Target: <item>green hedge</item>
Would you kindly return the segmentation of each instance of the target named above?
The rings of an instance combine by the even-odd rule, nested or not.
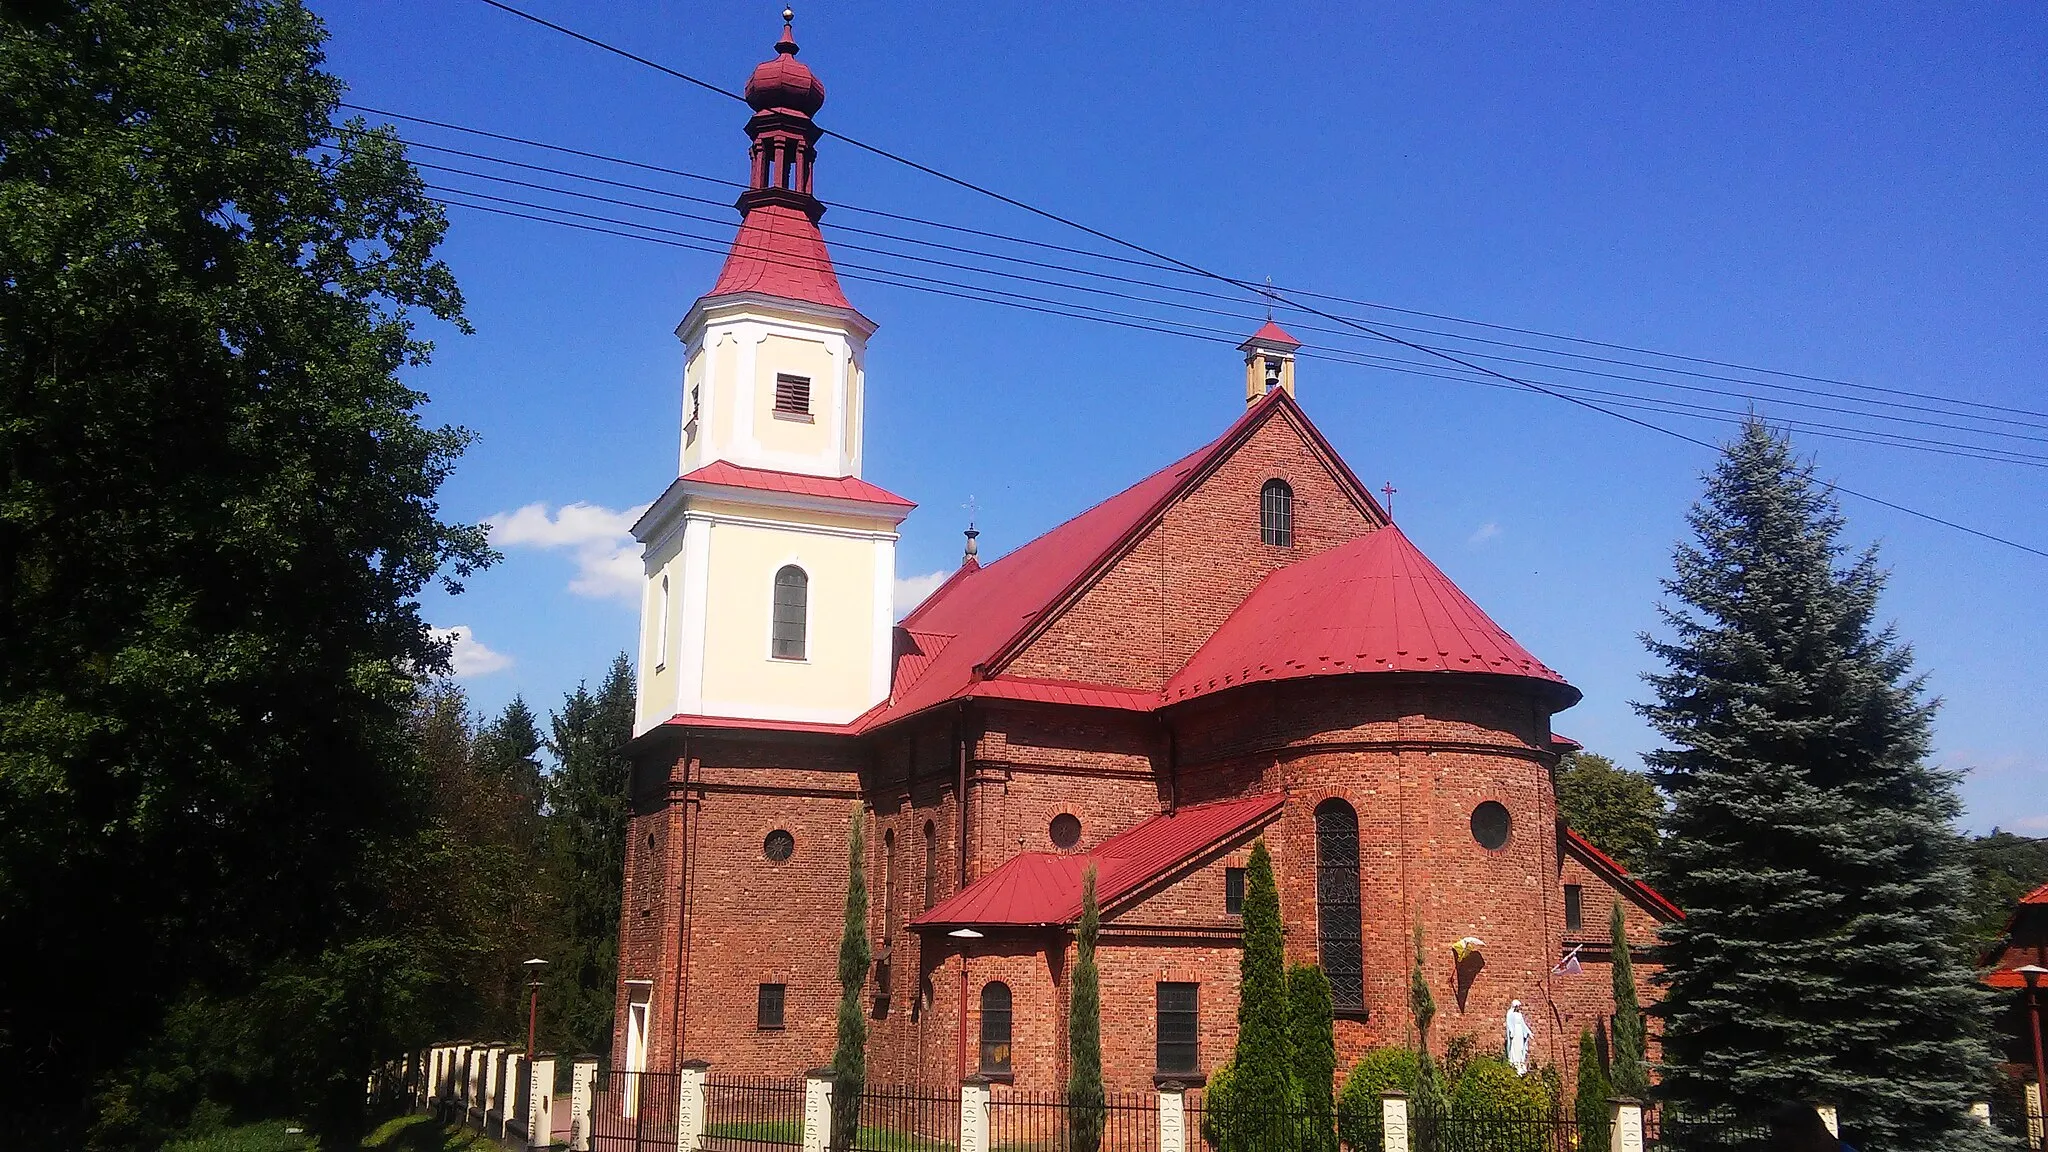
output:
[[[1419,1061],[1415,1051],[1404,1048],[1380,1048],[1368,1052],[1359,1059],[1347,1075],[1338,1103],[1338,1128],[1342,1144],[1353,1152],[1379,1152],[1383,1144],[1381,1094],[1389,1089],[1413,1094],[1419,1072]]]

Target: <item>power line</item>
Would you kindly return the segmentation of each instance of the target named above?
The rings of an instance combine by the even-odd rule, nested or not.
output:
[[[1251,294],[1285,301],[1298,309],[1353,328],[1386,341],[1525,388],[1718,453],[1719,445],[1473,362],[1455,354],[1381,331],[1371,325],[1305,305],[1269,288],[1263,292],[1256,286],[1139,244],[839,132],[821,128],[823,134],[942,181],[1122,248],[1181,267]],[[736,93],[534,15],[498,0],[481,0],[491,6],[728,98],[743,99]],[[2047,551],[1836,484],[1836,491],[2048,559]]]
[[[1097,321],[1122,327],[1231,345],[1240,341],[1236,332],[979,285],[962,285],[899,270],[842,262],[835,267],[845,279],[887,285],[1070,318]],[[441,189],[444,195],[471,196],[529,210],[524,212],[439,198],[446,205],[652,242],[715,255],[733,250],[733,241],[465,189]],[[1903,448],[1959,458],[2048,468],[2048,457],[2028,456],[2009,449],[1968,445],[1781,417],[1776,422],[1812,435],[1852,442]],[[1574,395],[1599,397],[1616,407],[1741,425],[1746,412],[1553,383],[1553,387]],[[1413,363],[1340,349],[1328,349],[1310,358],[1426,378],[1497,387],[1512,387],[1487,379],[1420,368]],[[773,249],[750,245],[749,256],[777,266],[809,269],[810,265],[779,258]],[[560,214],[615,227],[597,227],[559,219]],[[529,212],[557,213],[553,216],[535,216]],[[642,230],[621,233],[617,227]]]

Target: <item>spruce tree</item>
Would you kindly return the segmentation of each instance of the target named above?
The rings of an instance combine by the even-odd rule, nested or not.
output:
[[[623,652],[615,657],[595,694],[580,683],[552,718],[550,747],[558,766],[547,780],[552,867],[562,939],[543,1002],[544,1014],[552,1000],[558,1022],[554,1041],[572,1051],[609,1053],[612,1038],[623,871],[628,817],[627,788],[630,764],[618,751],[631,738],[635,705],[632,666]]]
[[[1593,1031],[1583,1029],[1579,1042],[1574,1103],[1574,1112],[1578,1130],[1578,1148],[1594,1150],[1608,1147],[1610,1116],[1609,1097],[1615,1095],[1615,1090],[1601,1067]]]
[[[1611,970],[1614,1011],[1612,1027],[1611,1088],[1620,1096],[1644,1100],[1650,1091],[1647,1063],[1644,1019],[1636,994],[1635,981],[1621,902],[1618,898],[1613,902],[1610,920]]]
[[[1070,1152],[1097,1152],[1106,1122],[1105,1092],[1102,1077],[1100,1031],[1100,994],[1096,955],[1100,921],[1096,890],[1097,869],[1091,864],[1084,872],[1082,912],[1077,931],[1076,959],[1071,979],[1069,1035],[1068,1121]]]
[[[1287,974],[1288,1026],[1292,1076],[1301,1102],[1302,1121],[1300,1145],[1302,1152],[1337,1152],[1334,1085],[1337,1064],[1332,1001],[1328,979],[1318,964],[1300,964],[1290,967]]]
[[[1955,775],[1925,764],[1932,713],[1907,647],[1874,617],[1885,578],[1873,548],[1848,557],[1837,503],[1785,440],[1752,420],[1706,478],[1706,496],[1689,514],[1694,540],[1679,544],[1662,614],[1669,639],[1645,641],[1667,669],[1648,677],[1657,699],[1638,707],[1669,744],[1647,758],[1657,784],[1672,798],[1663,846],[1665,890],[1687,913],[1664,930],[1663,1095],[1685,1110],[1753,1109],[1766,1100],[1834,1102],[1877,1146],[1913,1150],[1964,1139],[1965,1111],[1990,1061],[1980,996],[1951,946],[1967,881],[1952,823],[1959,810]]]
[[[867,933],[868,899],[865,881],[865,842],[866,806],[857,800],[852,807],[848,844],[849,866],[843,931],[838,960],[838,978],[841,989],[837,1018],[837,1043],[832,1065],[835,1079],[832,1097],[831,1147],[839,1152],[853,1147],[858,1128],[860,1099],[865,1081],[866,1020],[862,1000],[872,957]]]
[[[1294,1097],[1287,1031],[1287,1011],[1280,904],[1269,852],[1262,838],[1255,842],[1247,867],[1242,916],[1243,928],[1238,1014],[1238,1033],[1228,1095],[1233,1118],[1224,1126],[1225,1152],[1268,1152]]]

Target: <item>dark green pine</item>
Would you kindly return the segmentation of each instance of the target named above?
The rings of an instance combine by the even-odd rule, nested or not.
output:
[[[1614,1008],[1612,1028],[1612,1089],[1620,1096],[1641,1100],[1648,1097],[1650,1088],[1646,1058],[1645,1026],[1642,1011],[1636,996],[1635,980],[1621,903],[1618,898],[1613,902],[1610,923],[1611,973]]]
[[[1932,711],[1906,645],[1874,618],[1885,577],[1872,548],[1850,557],[1841,539],[1844,523],[1830,492],[1782,439],[1753,420],[1724,452],[1690,518],[1694,539],[1678,546],[1663,619],[1669,638],[1645,641],[1667,669],[1648,677],[1657,699],[1638,707],[1669,744],[1645,759],[1674,804],[1665,819],[1663,886],[1687,916],[1664,930],[1665,996],[1661,1093],[1684,1110],[1755,1109],[1761,1101],[1833,1102],[1872,1145],[1905,1150],[1967,1140],[1965,1113],[1989,1065],[1983,999],[1951,946],[1968,880],[1958,862],[1956,776],[1926,764]]]
[[[1077,932],[1076,959],[1071,980],[1069,1034],[1069,1152],[1095,1152],[1101,1143],[1107,1114],[1101,1064],[1099,975],[1095,956],[1100,929],[1100,917],[1096,891],[1097,869],[1091,864],[1084,873],[1083,906]]]
[[[1262,838],[1255,842],[1247,867],[1242,916],[1243,928],[1238,1015],[1238,1035],[1228,1095],[1236,1118],[1227,1128],[1226,1152],[1252,1152],[1269,1148],[1294,1094],[1287,1031],[1287,1009],[1280,906],[1269,852]]]
[[[1337,1062],[1334,1033],[1333,1007],[1329,983],[1321,967],[1314,964],[1297,964],[1287,970],[1288,1027],[1292,1075],[1301,1100],[1302,1124],[1301,1152],[1337,1152],[1334,1087]]]
[[[834,1077],[830,1147],[837,1151],[853,1148],[859,1122],[859,1102],[865,1083],[866,1018],[861,1000],[872,958],[867,934],[868,898],[865,882],[865,831],[867,808],[857,801],[853,806],[848,840],[849,868],[843,929],[838,960],[838,978],[841,988],[837,1018],[837,1042],[832,1066]]]

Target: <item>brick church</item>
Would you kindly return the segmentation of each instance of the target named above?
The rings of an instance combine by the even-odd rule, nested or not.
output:
[[[1581,694],[1514,640],[1402,534],[1297,402],[1296,340],[1269,321],[1213,379],[1186,381],[1190,402],[1232,403],[1241,367],[1245,404],[1215,439],[1003,556],[983,562],[970,529],[960,568],[900,623],[893,620],[894,544],[913,503],[862,479],[867,340],[877,327],[845,297],[819,229],[813,173],[824,92],[788,30],[748,82],[751,185],[737,200],[743,220],[718,280],[681,320],[683,409],[678,476],[633,528],[645,558],[631,833],[626,863],[615,1062],[649,1070],[702,1058],[720,1072],[787,1075],[828,1061],[835,1041],[836,969],[854,804],[864,801],[874,963],[866,984],[871,1082],[945,1085],[973,1072],[1040,1090],[1064,1083],[1066,1004],[1084,869],[1099,871],[1104,1069],[1113,1090],[1202,1079],[1234,1045],[1244,865],[1258,837],[1274,854],[1290,960],[1321,962],[1334,989],[1340,1059],[1412,1036],[1406,989],[1419,923],[1439,1010],[1434,1034],[1497,1051],[1509,1002],[1523,1002],[1538,1059],[1570,1067],[1580,1032],[1610,1012],[1607,921],[1618,901],[1637,947],[1679,911],[1560,823],[1551,773],[1570,744],[1551,725]]]

